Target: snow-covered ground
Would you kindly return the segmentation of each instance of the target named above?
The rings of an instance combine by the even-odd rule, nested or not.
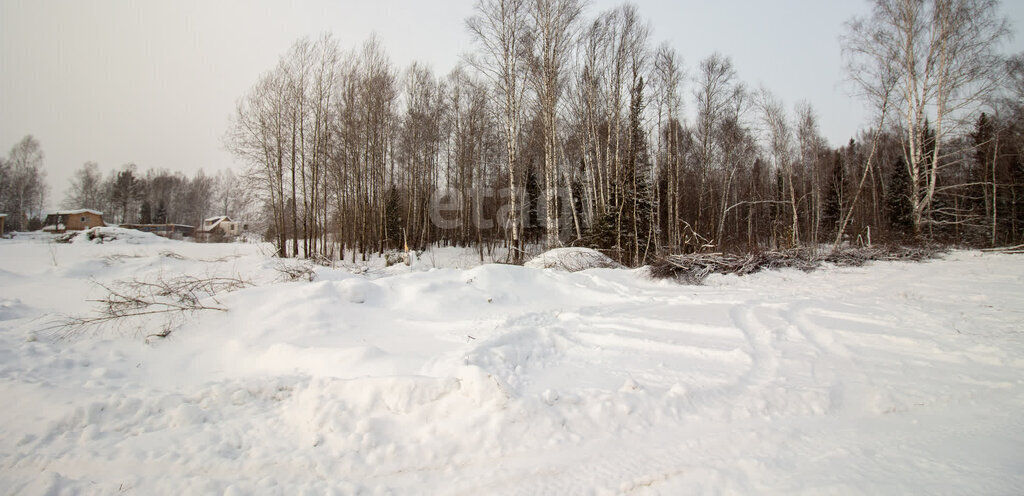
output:
[[[443,251],[428,265],[428,253],[413,264],[364,271],[318,268],[316,281],[283,281],[265,246],[248,244],[202,245],[143,238],[53,245],[45,236],[0,240],[0,483],[6,493],[45,494],[624,494],[1020,494],[1024,479],[1024,256],[959,252],[922,264],[880,263],[862,268],[769,272],[747,277],[713,276],[700,288],[650,280],[642,270],[594,269],[573,273],[494,264],[465,269],[428,269],[439,260],[471,260],[473,252]],[[59,339],[48,327],[63,314],[86,315],[103,292],[96,284],[181,274],[241,277],[255,286],[215,297],[226,311],[197,313],[167,339],[144,341],[161,323],[154,320]]]

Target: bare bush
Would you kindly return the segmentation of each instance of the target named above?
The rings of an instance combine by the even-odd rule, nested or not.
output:
[[[290,262],[282,260],[277,263],[274,268],[281,275],[280,280],[285,281],[292,281],[305,280],[312,282],[316,276],[312,262],[297,262],[299,261]]]

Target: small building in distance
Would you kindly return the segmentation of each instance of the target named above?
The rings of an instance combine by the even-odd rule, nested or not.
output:
[[[7,214],[0,214],[0,235],[2,235],[5,231],[5,220],[7,216]]]
[[[244,229],[243,225],[234,221],[229,216],[218,216],[205,219],[201,231],[203,235],[209,238],[218,237],[231,237],[238,236]]]
[[[42,230],[50,232],[62,233],[69,230],[74,231],[90,229],[91,228],[105,226],[102,216],[102,212],[89,209],[77,209],[75,210],[66,210],[48,214],[45,221]]]
[[[189,225],[177,224],[123,224],[118,227],[129,229],[133,229],[145,232],[149,232],[166,238],[175,239],[180,239],[193,236],[194,232],[194,227]]]

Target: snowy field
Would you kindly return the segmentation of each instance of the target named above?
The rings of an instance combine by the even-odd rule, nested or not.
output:
[[[265,246],[246,244],[200,245],[141,237],[104,243],[52,244],[43,236],[0,241],[0,489],[15,494],[850,494],[1020,494],[1024,473],[1024,256],[955,252],[925,264],[879,263],[860,268],[770,272],[747,277],[713,276],[700,288],[650,280],[642,270],[596,269],[574,273],[494,264],[465,268],[473,253],[449,250],[423,256],[412,266],[374,267],[361,273],[318,267],[316,281],[285,281]],[[254,285],[202,301],[228,310],[198,312],[164,340],[144,338],[160,329],[159,318],[62,337],[49,328],[64,315],[88,315],[104,292],[96,284],[131,279],[147,281],[181,274],[237,277]]]

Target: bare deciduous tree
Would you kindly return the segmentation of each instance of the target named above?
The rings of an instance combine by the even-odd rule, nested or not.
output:
[[[679,92],[685,76],[680,58],[676,51],[664,43],[658,48],[654,58],[654,71],[655,85],[658,90],[658,125],[657,148],[658,166],[665,178],[667,188],[664,194],[666,198],[666,237],[670,246],[677,246],[681,244],[680,233],[681,197],[679,193],[681,165],[680,137],[677,131],[682,110],[682,99]]]
[[[734,94],[734,89],[736,74],[730,59],[719,54],[715,53],[700,62],[693,92],[696,106],[696,122],[693,130],[696,143],[695,158],[698,170],[697,199],[697,214],[694,225],[697,230],[707,234],[712,231],[705,212],[709,210],[706,198],[709,190],[707,186],[711,172],[721,164],[720,150],[716,147],[715,134],[719,126],[728,114],[730,97]]]
[[[791,213],[791,224],[789,228],[789,247],[796,247],[800,246],[799,229],[800,225],[793,165],[793,133],[781,102],[764,87],[758,94],[758,105],[765,130],[768,148],[777,173],[784,176]]]
[[[488,79],[495,89],[494,96],[505,140],[510,202],[509,215],[509,229],[511,234],[510,257],[512,262],[522,262],[523,251],[520,235],[519,213],[520,207],[516,176],[516,169],[522,117],[522,104],[525,88],[525,72],[522,68],[524,52],[527,11],[527,0],[480,0],[475,6],[476,14],[467,21],[467,26],[475,42],[483,53],[478,57],[468,56],[468,62]]]
[[[102,184],[103,180],[97,162],[85,162],[81,169],[75,171],[62,205],[66,208],[83,208],[97,210],[103,209],[103,189]]]
[[[972,122],[980,100],[993,89],[995,79],[990,75],[999,69],[999,60],[995,50],[1008,33],[1007,21],[997,13],[997,0],[875,0],[870,17],[854,20],[849,26],[849,34],[844,40],[844,48],[864,65],[887,68],[896,78],[892,102],[901,130],[905,158],[911,182],[911,201],[914,230],[919,236],[930,216],[943,157],[943,144],[966,123]],[[934,139],[928,136],[930,126],[934,126]],[[877,99],[882,96],[876,91],[872,98]]]
[[[531,68],[543,131],[546,227],[545,246],[552,248],[560,244],[558,207],[557,202],[559,173],[558,168],[559,136],[558,131],[559,103],[565,82],[565,72],[572,44],[576,36],[576,24],[582,10],[582,4],[577,0],[531,0],[529,9],[530,31],[533,44]]]
[[[40,218],[47,194],[47,186],[45,180],[46,173],[43,167],[44,156],[40,143],[29,134],[13,146],[3,167],[3,172],[0,176],[0,209],[11,216],[7,222],[7,228],[14,230],[27,230],[31,219]]]

